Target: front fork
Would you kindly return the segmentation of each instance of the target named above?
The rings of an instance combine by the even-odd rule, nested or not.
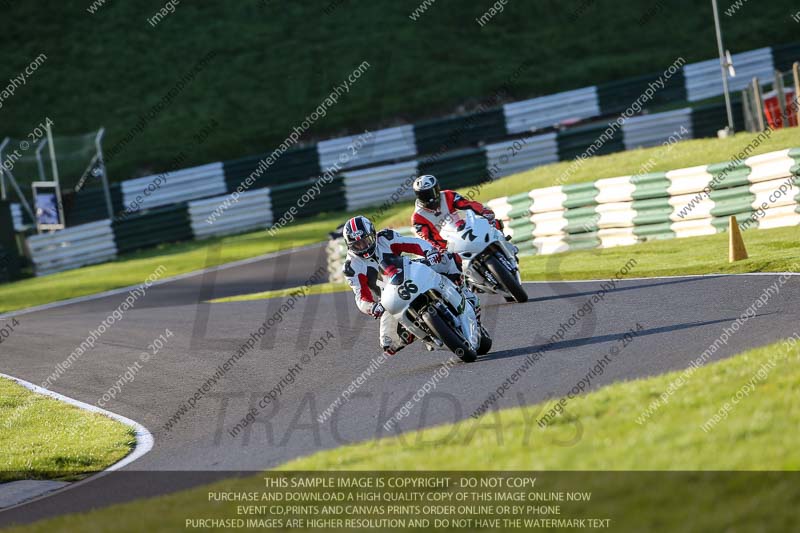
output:
[[[423,305],[421,310],[417,309],[408,309],[406,318],[412,323],[404,325],[405,328],[416,334],[416,336],[424,338],[434,338],[425,326],[422,317],[424,313],[434,308],[438,314],[446,319],[452,326],[457,327],[456,321],[456,317],[462,313],[467,303],[466,297],[459,289],[460,303],[454,314],[448,303],[440,296],[435,297],[431,294],[427,295],[427,303]],[[438,341],[437,344],[442,344]]]
[[[498,259],[504,267],[508,269],[513,274],[519,276],[519,268],[516,261],[508,258],[514,256],[513,249],[509,249],[510,244],[504,241],[498,241],[490,246],[486,253],[493,256]],[[489,284],[493,287],[495,291],[503,291],[499,283],[482,262],[479,262],[480,268],[479,272]]]

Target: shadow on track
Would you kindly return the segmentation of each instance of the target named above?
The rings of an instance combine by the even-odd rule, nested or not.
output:
[[[644,283],[632,286],[618,287],[607,292],[610,294],[625,291],[668,285],[720,278],[725,276],[707,276],[692,278],[684,278],[675,280],[656,282],[658,283]],[[584,296],[591,296],[597,293],[597,290],[588,291],[568,294],[559,294],[551,296],[532,298],[528,300],[527,304],[553,300],[574,298]],[[571,280],[559,280],[551,283],[568,284]],[[599,284],[606,280],[598,280]],[[624,279],[619,281],[625,281]]]
[[[550,346],[544,353],[550,352],[567,348],[571,348],[614,341],[623,337],[627,331],[624,332],[576,339],[565,340],[557,342]],[[664,333],[705,326],[720,323],[736,321],[736,317],[708,321],[685,323],[646,329],[637,332],[637,336],[643,336]],[[491,353],[478,359],[478,362],[522,356],[525,356],[547,348],[548,344],[538,344],[531,346],[500,351]],[[755,318],[768,315],[773,313],[765,313],[767,314],[755,315]]]

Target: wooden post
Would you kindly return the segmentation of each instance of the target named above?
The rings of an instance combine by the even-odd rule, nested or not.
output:
[[[785,128],[788,127],[788,117],[786,105],[784,83],[782,74],[779,70],[775,70],[775,85],[774,87],[778,101],[781,114],[781,128]]]
[[[755,108],[755,115],[757,118],[758,131],[765,131],[766,128],[763,105],[763,100],[759,83],[758,78],[754,76],[752,83],[753,97]]]
[[[800,125],[800,62],[795,62],[792,67],[794,82],[794,97],[792,106],[794,111],[796,115],[798,125]]]
[[[751,104],[751,100],[748,88],[745,88],[742,92],[742,98],[743,110],[745,126],[745,131],[751,132],[755,132],[755,126],[752,113]]]

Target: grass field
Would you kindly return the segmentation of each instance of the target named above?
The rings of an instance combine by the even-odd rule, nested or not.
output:
[[[117,421],[99,414],[91,413],[48,397],[36,394],[8,379],[0,378],[0,483],[22,479],[47,479],[69,481],[80,479],[88,474],[103,470],[125,457],[135,445],[135,435],[131,429]]]
[[[800,342],[792,346],[783,341],[697,369],[658,410],[641,424],[637,422],[643,411],[684,373],[679,371],[644,379],[610,385],[592,393],[569,400],[564,407],[564,413],[549,421],[544,429],[525,422],[535,416],[537,421],[556,405],[556,400],[528,407],[502,410],[497,414],[385,439],[325,451],[284,464],[282,470],[525,470],[800,470],[800,434],[785,431],[785,421],[800,417]],[[769,361],[775,362],[748,398],[742,399],[722,422],[717,423],[707,432],[700,428]],[[493,423],[502,427],[504,443],[499,443],[496,431],[475,429]]]
[[[164,276],[171,276],[284,249],[326,240],[328,233],[355,212],[320,215],[284,228],[273,238],[263,231],[234,236],[177,244],[164,244],[158,248],[124,256],[113,262],[38,278],[0,285],[0,313],[140,283],[161,264],[167,268]],[[643,164],[654,157],[655,163],[654,171],[679,168],[729,160],[752,140],[751,134],[741,133],[732,138],[692,140],[679,143],[670,152],[658,147],[592,158],[573,174],[569,181],[574,183],[637,173]],[[482,187],[478,196],[481,201],[551,185],[570,163],[557,163],[497,180]],[[800,127],[776,132],[769,141],[758,147],[754,154],[800,146]],[[413,207],[407,202],[389,208],[376,223],[395,227],[408,226]],[[701,273],[698,268],[707,267],[716,272],[723,268],[741,269],[743,264],[756,269],[764,258],[754,255],[754,260],[731,267],[715,266],[716,256],[711,254],[694,268],[681,273]],[[683,268],[683,258],[680,265],[665,260],[654,257],[651,265],[664,275],[672,268]],[[546,257],[525,261],[537,267],[524,270],[528,279],[537,279],[543,261],[554,261]],[[675,254],[695,241],[664,244],[665,250]],[[746,240],[760,241],[771,233],[749,232]],[[760,252],[774,247],[777,254],[780,243],[770,244],[765,242]],[[558,255],[559,260],[570,257],[585,258],[587,252],[575,255]],[[634,253],[627,247],[609,255]],[[652,248],[636,248],[660,253],[659,244]],[[706,252],[686,249],[687,256]],[[565,264],[574,264],[568,258]]]
[[[106,150],[115,145],[211,50],[218,55],[167,103],[108,165],[112,181],[165,170],[181,154],[183,167],[271,151],[363,60],[372,67],[340,101],[304,135],[303,140],[328,137],[351,131],[444,115],[493,95],[521,64],[529,64],[509,93],[516,100],[665,70],[680,55],[690,62],[717,57],[710,5],[689,0],[674,0],[667,5],[624,0],[611,4],[573,0],[557,3],[511,2],[483,28],[476,21],[493,3],[434,3],[414,21],[410,16],[421,0],[357,2],[349,1],[305,3],[263,0],[229,3],[183,2],[154,28],[147,22],[165,3],[161,0],[130,2],[67,0],[49,3],[45,12],[31,2],[7,2],[5,18],[32,24],[9,24],[2,36],[0,79],[15,78],[38,55],[44,53],[47,59],[2,107],[4,134],[23,139],[46,116],[54,121],[56,134],[72,134],[107,127]],[[766,2],[745,4],[734,17],[723,17],[726,40],[733,53],[798,40],[791,16],[797,6],[788,0]],[[191,139],[213,120],[219,124],[201,144]]]
[[[340,470],[537,471],[539,476],[546,476],[548,471],[597,471],[620,470],[645,471],[739,471],[794,470],[800,469],[800,449],[797,432],[787,430],[786,421],[800,418],[800,343],[783,341],[699,368],[688,376],[683,371],[611,385],[568,401],[562,414],[551,419],[544,429],[535,422],[557,404],[556,400],[532,406],[498,411],[480,418],[325,451],[284,464],[279,470],[313,471]],[[767,531],[786,530],[797,488],[778,477],[766,506],[752,509],[752,485],[743,490],[741,479],[726,489],[732,493],[721,510],[712,493],[692,490],[699,500],[686,501],[686,478],[656,477],[657,483],[638,487],[605,485],[606,476],[586,477],[582,489],[594,488],[598,497],[589,507],[593,515],[611,514],[623,522],[628,519],[641,528],[643,523],[659,530],[709,531],[721,521],[744,531],[755,525]],[[163,497],[124,504],[84,514],[58,518],[11,530],[18,533],[63,530],[124,531],[165,531],[182,526],[186,517],[235,517],[235,506],[208,502],[209,491],[263,491],[264,483],[261,475],[209,485]],[[680,378],[682,384],[650,418],[641,422],[641,412]],[[664,494],[647,517],[640,507],[654,494]],[[728,404],[726,418],[709,427],[707,423]],[[748,383],[747,394],[732,402]],[[694,483],[708,483],[708,478],[695,477]],[[706,509],[700,514],[689,509]]]

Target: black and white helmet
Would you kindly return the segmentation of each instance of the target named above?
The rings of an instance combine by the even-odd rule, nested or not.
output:
[[[376,231],[374,226],[369,219],[363,216],[357,216],[348,220],[345,224],[343,230],[343,236],[348,250],[361,257],[365,258],[370,258],[374,253],[376,246]]]
[[[433,210],[438,210],[440,206],[440,198],[441,188],[435,176],[431,175],[421,175],[413,182],[413,190],[416,196],[418,203],[423,207]]]

